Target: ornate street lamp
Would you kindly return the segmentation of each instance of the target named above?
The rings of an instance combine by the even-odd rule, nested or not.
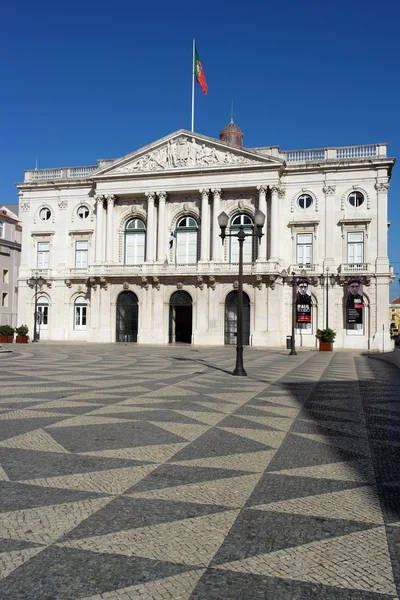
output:
[[[296,312],[296,272],[291,272],[292,280],[292,308],[291,331],[291,342],[290,351],[289,355],[297,355],[296,349],[295,336]],[[281,271],[281,276],[284,282],[288,278],[288,274],[286,270]],[[301,278],[306,276],[306,270],[301,270],[300,274]]]
[[[37,309],[37,297],[38,287],[40,288],[45,282],[44,278],[36,272],[35,276],[31,276],[27,282],[30,287],[35,288],[34,305],[34,329],[33,342],[38,342],[39,340],[37,329],[38,314]]]
[[[245,233],[243,225],[240,225],[238,232],[226,234],[226,229],[229,219],[227,214],[223,212],[218,216],[218,221],[221,231],[220,235],[223,245],[225,237],[237,237],[239,244],[239,270],[238,293],[237,325],[236,352],[236,365],[232,375],[237,376],[248,376],[243,365],[243,244],[246,237],[257,237],[260,242],[263,235],[262,231],[265,221],[265,215],[258,208],[255,214],[255,219],[256,233]]]

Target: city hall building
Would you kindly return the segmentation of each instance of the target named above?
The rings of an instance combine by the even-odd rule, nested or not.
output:
[[[99,160],[97,165],[25,171],[24,182],[19,184],[19,211],[22,227],[22,254],[18,285],[18,322],[28,324],[32,336],[35,313],[41,340],[70,340],[148,344],[183,343],[201,345],[236,344],[239,244],[235,235],[242,226],[247,236],[243,245],[244,343],[262,347],[284,346],[294,318],[297,346],[316,347],[315,330],[328,326],[337,332],[335,348],[388,349],[390,345],[388,320],[389,286],[393,277],[387,254],[389,180],[395,160],[387,157],[387,144],[285,151],[275,146],[245,148],[241,129],[231,121],[216,139],[182,129],[118,159]],[[306,281],[310,317],[300,319],[292,309],[299,278]],[[257,210],[265,215],[262,240],[253,235]],[[227,236],[222,243],[218,218],[223,211],[228,217]],[[349,309],[348,295],[355,288],[359,296]]]

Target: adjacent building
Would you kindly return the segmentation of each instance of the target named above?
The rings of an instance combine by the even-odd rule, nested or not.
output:
[[[13,327],[17,327],[17,295],[18,289],[17,284],[21,253],[21,229],[17,214],[11,210],[7,205],[0,208],[0,325],[9,325]]]
[[[390,331],[393,333],[399,333],[400,329],[400,297],[399,297],[392,300],[389,305],[389,321]]]
[[[390,346],[387,319],[389,285],[394,275],[387,256],[388,190],[394,159],[388,157],[386,144],[284,151],[275,146],[244,148],[241,128],[231,121],[222,131],[218,140],[182,129],[118,159],[100,160],[96,165],[25,171],[24,181],[18,185],[23,237],[21,266],[19,276],[19,320],[33,327],[35,307],[41,339],[150,344],[186,343],[208,345],[236,344],[236,331],[239,247],[237,237],[226,237],[222,244],[218,217],[223,211],[228,217],[227,233],[236,234],[242,226],[247,236],[244,243],[244,343],[260,346],[283,346],[291,329],[293,301],[297,344],[314,348],[316,328],[331,327],[337,331],[335,348],[382,348]],[[261,242],[253,236],[257,210],[266,215]],[[27,285],[31,276],[44,278],[39,289]],[[308,300],[298,303],[296,291],[306,292]]]

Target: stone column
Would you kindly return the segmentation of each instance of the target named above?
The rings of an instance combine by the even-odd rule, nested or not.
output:
[[[166,256],[166,243],[165,239],[166,229],[165,206],[167,195],[165,191],[161,191],[157,193],[159,199],[158,222],[157,259],[157,262],[164,263]]]
[[[106,263],[110,263],[113,262],[113,252],[114,230],[114,205],[116,201],[116,197],[113,195],[108,195],[106,199],[107,201],[107,211],[106,234]]]
[[[104,196],[95,196],[96,208],[96,226],[95,259],[95,263],[99,264],[103,262],[104,234],[103,233],[103,218],[104,206],[103,208]]]
[[[259,198],[258,207],[260,211],[262,211],[265,216],[265,223],[263,229],[263,236],[258,246],[258,255],[257,262],[265,262],[267,258],[267,215],[266,196],[267,186],[261,185],[257,187],[259,194]]]
[[[213,206],[212,231],[212,261],[220,261],[221,251],[221,246],[220,229],[218,223],[218,217],[221,211],[220,209],[221,189],[215,188],[211,190],[213,193]]]
[[[200,189],[201,197],[201,238],[200,261],[205,262],[209,261],[210,233],[210,229],[209,206],[208,202],[209,194],[209,189]]]
[[[324,248],[323,267],[324,271],[328,267],[333,270],[335,266],[335,230],[332,226],[335,216],[335,212],[336,200],[335,196],[336,192],[336,185],[326,182],[323,188],[325,199],[324,223],[325,225],[324,231],[325,243]],[[313,236],[313,241],[312,264],[321,264],[321,258],[317,254],[317,249],[315,243],[315,230]]]
[[[388,203],[388,194],[389,184],[387,180],[383,181],[377,180],[375,187],[377,194],[377,236],[376,269],[378,271],[388,272],[389,265],[388,260],[388,255],[387,244],[388,234],[387,225],[388,211],[387,207]]]
[[[279,189],[276,185],[271,187],[271,209],[270,213],[271,217],[270,234],[270,262],[278,262],[278,237],[279,233],[278,210],[278,195]]]
[[[147,192],[146,194],[148,202],[147,203],[147,217],[146,240],[146,262],[154,262],[155,233],[155,209],[154,204],[155,196],[155,192]]]

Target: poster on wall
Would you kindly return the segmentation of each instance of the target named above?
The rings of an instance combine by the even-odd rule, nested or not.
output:
[[[363,310],[364,306],[363,291],[363,277],[349,277],[347,284],[346,313],[346,320],[348,325],[363,325]]]
[[[295,279],[296,291],[296,323],[305,326],[310,326],[312,321],[312,312],[311,283],[309,279],[305,277]]]

